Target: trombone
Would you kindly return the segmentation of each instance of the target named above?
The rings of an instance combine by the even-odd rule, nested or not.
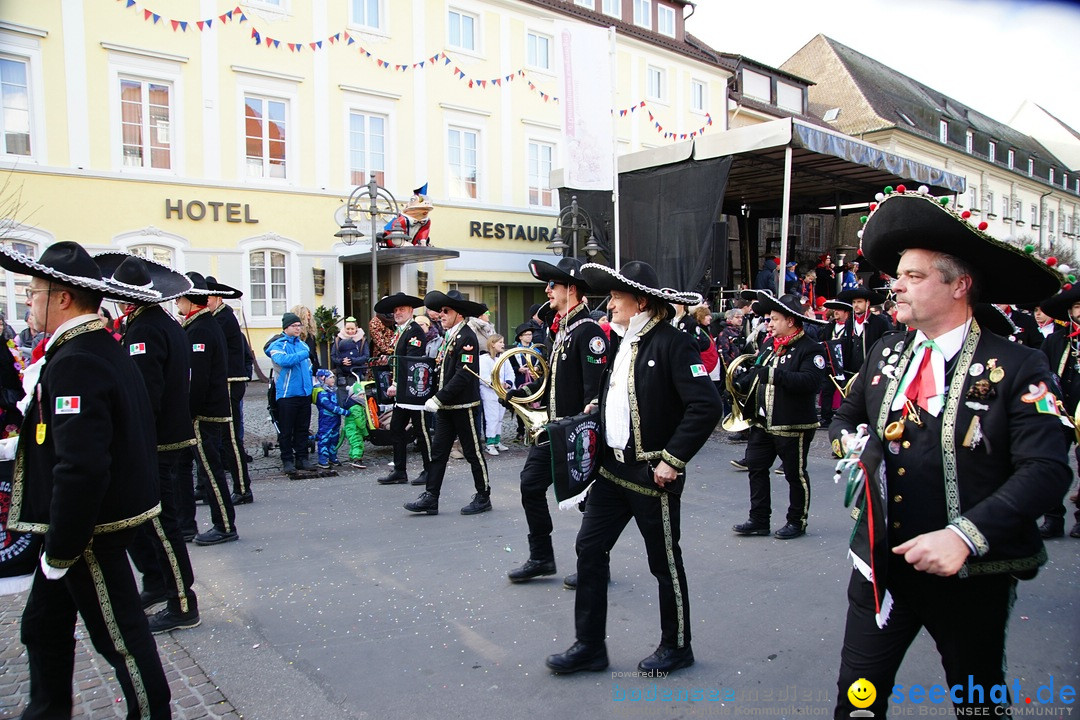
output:
[[[528,405],[541,399],[545,394],[550,375],[550,369],[547,360],[538,352],[532,349],[523,347],[514,347],[507,351],[495,362],[490,379],[486,380],[470,368],[465,368],[495,392],[498,397],[523,421],[530,444],[541,446],[547,444],[547,440],[540,440],[545,434],[548,417],[546,410],[529,408]],[[515,355],[523,355],[522,360],[527,363],[540,380],[539,389],[523,397],[507,398],[507,390],[500,379],[502,365]]]

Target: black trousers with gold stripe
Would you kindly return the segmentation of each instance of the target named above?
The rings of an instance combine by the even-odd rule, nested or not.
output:
[[[142,589],[151,593],[164,593],[168,599],[168,606],[173,612],[186,613],[197,609],[197,602],[192,586],[194,580],[192,567],[181,527],[179,504],[178,472],[182,449],[158,451],[158,465],[160,496],[162,510],[159,516],[139,526],[129,552],[136,567],[143,577]]]
[[[486,463],[484,459],[480,441],[482,420],[480,406],[462,409],[440,410],[436,413],[436,423],[432,443],[432,455],[428,469],[426,490],[437,497],[440,493],[450,452],[455,438],[460,439],[462,451],[471,468],[476,492],[486,496],[490,494]]]
[[[391,417],[390,434],[393,450],[394,470],[400,472],[407,472],[406,463],[408,439],[407,429],[410,423],[418,438],[420,451],[424,470],[428,469],[432,453],[431,442],[425,420],[425,412],[418,410],[411,410],[395,406]]]
[[[238,494],[245,494],[251,491],[251,483],[248,465],[243,445],[239,437],[242,410],[241,406],[246,390],[246,382],[240,381],[233,381],[228,383],[231,407],[231,420],[223,431],[221,448],[225,467],[231,475],[233,491]]]
[[[603,467],[615,469],[614,475],[624,478],[618,483],[601,475],[591,487],[576,544],[578,581],[575,600],[575,624],[577,640],[589,644],[603,643],[606,637],[607,599],[610,560],[609,553],[631,519],[635,521],[645,543],[649,567],[658,584],[662,646],[681,649],[691,643],[691,633],[687,582],[679,545],[680,533],[680,497],[667,492],[636,486],[625,479],[632,473],[642,476],[647,473],[651,484],[652,469],[644,462],[625,465],[607,461]]]
[[[193,485],[191,470],[192,455],[202,471],[207,474],[208,481],[204,491],[211,514],[213,526],[224,532],[235,531],[235,509],[232,503],[220,453],[221,433],[227,431],[229,423],[194,420],[194,426],[197,444],[183,451],[179,473],[179,483],[186,488]],[[191,518],[194,518],[194,499],[192,494],[190,501]],[[185,525],[186,517],[181,517],[181,526]]]
[[[22,618],[21,639],[27,649],[30,677],[30,701],[22,717],[26,720],[71,718],[76,615],[81,616],[96,650],[112,665],[127,702],[128,718],[171,718],[170,691],[147,620],[139,600],[139,594],[125,551],[135,531],[125,531],[96,535],[92,545],[60,580],[48,580],[37,570]]]
[[[745,456],[748,471],[750,491],[750,503],[749,518],[752,522],[765,526],[770,525],[771,511],[771,465],[778,456],[789,486],[789,499],[785,521],[804,530],[807,525],[810,497],[810,481],[807,469],[807,460],[809,449],[816,430],[793,431],[784,435],[769,432],[758,426],[751,426]]]

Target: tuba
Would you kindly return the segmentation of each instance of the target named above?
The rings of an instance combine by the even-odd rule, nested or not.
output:
[[[746,372],[747,368],[741,367],[748,361],[752,361],[756,356],[752,352],[737,356],[729,365],[725,375],[725,386],[732,399],[732,412],[725,417],[720,424],[726,432],[741,432],[749,428],[749,422],[745,416],[747,409],[746,404],[756,391],[757,379],[753,381],[749,388],[745,388],[745,392],[740,390],[741,383],[737,383],[738,376]]]
[[[520,417],[526,427],[526,431],[530,444],[539,445],[547,444],[540,439],[545,433],[548,415],[546,410],[529,408],[528,405],[541,399],[545,394],[550,375],[549,363],[538,351],[523,347],[515,347],[507,351],[495,362],[490,379],[479,378],[494,391],[501,401],[505,402],[514,413]],[[507,390],[500,379],[502,365],[515,355],[524,355],[523,360],[527,362],[540,379],[539,389],[525,397],[507,399]]]

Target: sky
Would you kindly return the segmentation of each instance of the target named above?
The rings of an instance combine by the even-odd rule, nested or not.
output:
[[[687,30],[721,52],[738,53],[776,68],[819,33],[873,58],[1005,124],[1026,99],[1034,101],[1073,128],[1080,131],[1080,3],[1008,0],[837,0],[697,0],[697,9],[687,23]]]

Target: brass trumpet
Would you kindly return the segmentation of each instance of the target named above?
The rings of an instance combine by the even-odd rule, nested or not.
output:
[[[548,420],[547,410],[527,408],[527,405],[537,401],[544,397],[550,376],[550,369],[547,360],[538,352],[532,349],[523,347],[514,347],[505,352],[495,363],[490,379],[486,380],[470,369],[467,368],[494,391],[501,401],[506,402],[511,410],[523,421],[530,444],[545,445],[547,440],[541,442],[541,436],[546,437],[545,431]],[[502,365],[515,355],[524,355],[523,359],[534,370],[541,380],[538,390],[526,396],[507,399],[507,390],[500,379]]]
[[[753,361],[756,356],[752,352],[737,356],[728,366],[725,376],[725,386],[732,399],[732,411],[722,420],[721,425],[726,432],[741,432],[748,429],[750,425],[749,421],[744,417],[745,410],[744,405],[756,389],[756,379],[745,395],[739,392],[734,382],[734,378],[740,371],[741,366],[748,361]]]

